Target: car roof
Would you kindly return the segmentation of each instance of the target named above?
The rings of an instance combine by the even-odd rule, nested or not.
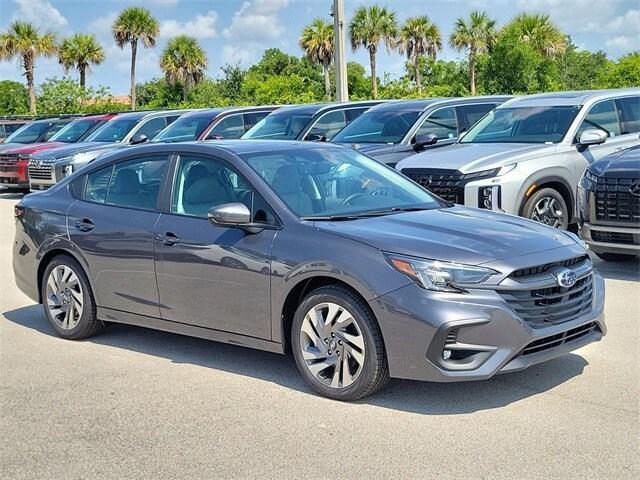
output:
[[[283,106],[276,111],[278,114],[283,113],[291,113],[310,114],[314,115],[321,112],[326,111],[344,108],[352,108],[360,106],[373,106],[386,101],[383,100],[372,100],[368,101],[341,102],[323,103],[318,103],[298,105]]]
[[[141,111],[118,113],[115,119],[136,120],[140,120],[147,117],[162,116],[166,116],[172,114],[182,115],[193,110],[162,110],[158,111]]]
[[[269,110],[276,110],[282,107],[281,106],[275,105],[265,105],[263,106],[228,107],[207,108],[189,111],[182,116],[185,117],[195,117],[199,116],[208,117],[214,117],[223,113],[227,114],[232,113],[238,113]]]
[[[491,101],[504,102],[514,97],[506,95],[500,96],[495,96],[454,97],[449,97],[445,98],[439,97],[410,100],[398,100],[386,102],[372,107],[371,111],[417,111],[421,112],[433,106],[440,105],[460,105],[472,103],[482,103]]]
[[[594,90],[557,92],[537,94],[520,97],[515,98],[503,104],[499,108],[511,107],[556,106],[581,106],[589,102],[604,99],[633,95],[640,95],[640,88],[628,88],[624,89]]]

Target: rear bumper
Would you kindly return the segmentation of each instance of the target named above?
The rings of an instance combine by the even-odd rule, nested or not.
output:
[[[492,290],[474,290],[465,295],[432,292],[410,285],[373,300],[370,305],[380,322],[392,377],[437,382],[467,381],[488,379],[497,374],[522,370],[532,365],[558,357],[592,342],[600,340],[606,333],[604,314],[604,281],[599,275],[593,274],[593,297],[590,309],[578,318],[543,328],[532,328],[515,313],[499,294]],[[452,331],[456,331],[455,348],[476,352],[461,363],[442,358]]]
[[[580,227],[579,233],[581,238],[589,245],[590,249],[596,253],[615,253],[635,255],[640,254],[640,226],[620,226],[584,223]]]

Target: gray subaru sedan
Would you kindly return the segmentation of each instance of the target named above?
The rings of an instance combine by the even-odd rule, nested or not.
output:
[[[391,169],[353,150],[329,144],[255,141],[147,145],[119,151],[90,164],[47,191],[26,196],[15,208],[16,226],[13,262],[17,285],[34,300],[43,304],[47,319],[62,338],[78,339],[97,334],[110,322],[131,324],[281,353],[291,351],[304,380],[319,394],[342,400],[355,400],[380,390],[391,377],[442,382],[487,379],[496,374],[517,371],[601,339],[606,332],[603,313],[604,283],[592,266],[583,243],[575,236],[528,220],[491,211],[456,206],[437,197]]]

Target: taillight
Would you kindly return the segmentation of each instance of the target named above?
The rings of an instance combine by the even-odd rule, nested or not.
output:
[[[15,205],[14,208],[14,216],[16,220],[19,220],[23,218],[25,214],[25,208],[21,205]]]

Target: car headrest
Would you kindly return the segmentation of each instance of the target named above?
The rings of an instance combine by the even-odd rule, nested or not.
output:
[[[134,170],[129,169],[119,170],[116,176],[111,192],[117,194],[134,194],[139,192],[140,186],[138,175]]]
[[[224,188],[217,178],[213,176],[206,176],[196,180],[184,193],[184,201],[191,204],[209,203],[211,207],[216,204]]]
[[[301,190],[301,178],[296,166],[292,165],[284,165],[277,170],[272,181],[272,187],[278,194],[285,195],[300,192]]]

